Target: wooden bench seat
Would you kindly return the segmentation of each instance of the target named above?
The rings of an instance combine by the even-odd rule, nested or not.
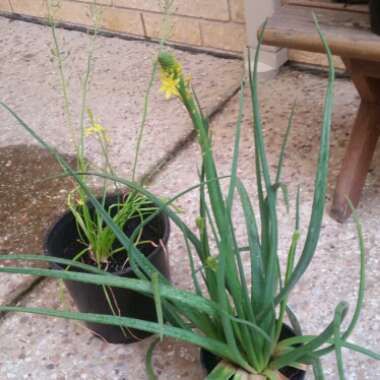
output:
[[[296,6],[283,6],[268,21],[264,36],[264,44],[322,53],[324,49],[314,25],[312,11],[316,13],[323,31],[334,54],[340,56],[351,74],[352,79],[362,99],[353,128],[340,173],[338,177],[331,213],[336,220],[343,222],[352,214],[346,199],[348,197],[353,202],[354,206],[358,205],[371,162],[380,133],[380,37],[370,32],[368,14],[361,12],[338,11],[307,8]]]

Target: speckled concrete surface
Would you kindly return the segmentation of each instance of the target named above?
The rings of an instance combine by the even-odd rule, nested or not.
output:
[[[147,341],[128,346],[118,346],[106,345],[75,323],[32,316],[9,314],[0,324],[1,345],[8,349],[0,351],[0,378],[9,379],[27,378],[34,379],[103,379],[107,380],[144,379],[143,359]],[[282,138],[292,104],[296,98],[298,105],[285,163],[283,179],[289,186],[290,201],[293,206],[298,183],[302,190],[301,218],[304,226],[309,218],[322,112],[321,111],[326,79],[288,69],[283,69],[275,79],[263,83],[260,90],[268,156],[271,167],[275,169]],[[292,296],[291,304],[301,320],[305,333],[318,333],[332,317],[335,305],[341,300],[347,300],[353,307],[358,279],[358,253],[355,228],[351,220],[343,225],[338,224],[327,215],[327,208],[320,244],[314,261]],[[380,180],[379,170],[380,156],[378,151],[366,185],[358,213],[363,222],[367,251],[367,293],[362,317],[352,340],[374,350],[380,347],[379,293],[377,285],[380,279],[380,244],[377,235],[380,206],[379,198]],[[338,80],[336,84],[336,96],[331,145],[332,149],[328,199],[330,199],[358,102],[358,98],[352,85],[347,80]],[[202,378],[202,371],[197,360],[198,350],[169,340],[157,351],[156,364],[160,371],[159,380],[184,379],[196,380]],[[195,143],[181,152],[156,179],[151,188],[161,195],[171,196],[197,182],[197,164],[199,160],[199,151]],[[212,122],[214,149],[221,175],[228,173],[232,154],[233,135],[238,106],[235,97]],[[246,101],[239,171],[239,175],[246,183],[255,199],[249,100]],[[169,248],[173,282],[180,287],[189,288],[191,283],[184,246],[178,232],[174,227]],[[359,355],[345,352],[348,380],[374,380],[380,378],[380,363],[369,360]],[[46,282],[20,302],[30,305],[57,306],[57,288],[52,282]],[[284,205],[279,202],[280,235],[280,252],[283,261],[291,237],[293,216],[287,214]],[[197,214],[197,194],[190,193],[177,202],[184,211],[183,218],[194,227]],[[331,356],[325,359],[326,379],[337,380],[337,375],[334,363],[335,359]],[[243,226],[237,223],[238,238],[245,239],[245,232]],[[236,209],[236,219],[241,220],[241,210]]]
[[[16,110],[23,119],[45,139],[63,153],[73,153],[72,145],[67,137],[69,133],[65,123],[62,92],[60,88],[57,66],[51,53],[52,39],[49,28],[20,21],[12,21],[0,17],[0,99]],[[158,44],[103,37],[99,36],[95,44],[93,73],[88,96],[88,105],[104,126],[111,141],[109,154],[116,171],[125,176],[130,176],[134,153],[134,143],[140,124],[143,107],[144,97],[152,68],[152,63],[158,51]],[[145,159],[140,162],[138,173],[143,174],[155,167],[160,160],[188,135],[191,129],[180,108],[176,107],[173,100],[168,102],[157,91],[159,84],[156,80],[152,95],[142,148]],[[203,54],[194,54],[177,51],[177,56],[194,75],[194,81],[199,89],[199,96],[210,111],[239,86],[242,69],[242,62],[238,60],[222,59]],[[74,31],[58,30],[58,34],[66,71],[73,116],[75,126],[78,126],[81,95],[81,80],[86,68],[90,41],[86,34]],[[0,123],[2,130],[0,146],[35,142],[12,119],[3,109],[0,113]],[[100,164],[98,144],[94,138],[88,138],[87,155],[90,160]]]

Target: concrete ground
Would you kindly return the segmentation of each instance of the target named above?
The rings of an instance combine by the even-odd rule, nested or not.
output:
[[[104,380],[145,379],[144,356],[150,339],[129,346],[110,345],[96,338],[79,323],[20,314],[6,314],[0,318],[0,379],[100,379]],[[72,186],[70,182],[44,182],[32,180],[49,177],[60,171],[4,111],[0,111],[0,171],[2,182],[0,189],[0,252],[39,252],[45,229],[64,208],[65,197]],[[294,207],[296,189],[300,184],[302,192],[301,216],[304,236],[312,201],[313,178],[317,156],[324,93],[327,81],[324,76],[284,68],[277,77],[261,84],[260,92],[268,157],[272,170],[276,167],[278,154],[292,104],[296,99],[298,105],[285,162],[283,180],[289,185],[290,203]],[[64,128],[64,120],[55,67],[51,62],[49,33],[45,27],[0,19],[0,98],[10,104],[45,138],[64,153],[73,154]],[[91,106],[107,128],[112,141],[111,158],[120,174],[127,176],[132,160],[131,146],[141,117],[142,98],[152,60],[158,46],[152,44],[99,37],[96,50],[97,61],[89,97]],[[335,305],[341,300],[347,300],[353,307],[358,283],[358,253],[355,226],[350,220],[342,226],[329,217],[327,207],[318,252],[310,268],[292,296],[291,305],[301,320],[305,333],[319,333],[332,317]],[[196,142],[191,140],[191,125],[176,99],[165,101],[155,85],[153,92],[139,175],[158,171],[149,186],[159,195],[170,196],[196,183],[199,152]],[[229,99],[238,86],[241,73],[241,62],[212,57],[204,54],[177,52],[187,71],[191,71],[202,102],[209,111],[218,110],[212,121],[214,152],[221,175],[228,173],[231,163],[234,128],[238,110],[238,96]],[[380,348],[379,292],[377,286],[380,279],[380,243],[376,236],[378,230],[380,174],[377,169],[380,159],[377,153],[365,188],[359,211],[365,235],[367,252],[367,290],[363,314],[352,340],[373,350]],[[332,132],[328,200],[330,200],[359,98],[349,80],[338,79],[336,83],[336,96]],[[5,304],[74,308],[68,295],[60,306],[56,281],[37,281],[30,278],[1,275],[0,288],[0,303]],[[184,379],[199,380],[204,374],[198,362],[198,349],[166,338],[156,351],[154,362],[160,380]],[[74,95],[78,94],[77,78],[84,64],[86,36],[78,32],[60,30],[63,51],[68,54],[67,67]],[[246,96],[239,173],[255,200],[250,102]],[[191,288],[191,283],[184,244],[177,230],[173,228],[169,248],[173,283],[182,288]],[[372,380],[380,378],[380,363],[345,351],[347,380]],[[290,240],[294,213],[287,214],[285,207],[279,201],[280,237],[280,253],[283,260]],[[178,200],[178,204],[184,211],[183,218],[194,227],[197,214],[197,194],[191,193]],[[338,379],[333,355],[324,360],[327,379]],[[243,241],[245,236],[244,226],[240,224],[242,210],[236,209],[237,234]],[[96,162],[99,156],[94,143],[89,141],[88,157]]]

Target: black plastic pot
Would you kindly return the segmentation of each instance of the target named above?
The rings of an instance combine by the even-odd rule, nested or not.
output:
[[[370,12],[371,30],[375,33],[379,35],[380,35],[380,1],[378,0],[370,0],[369,4]]]
[[[211,373],[212,371],[220,361],[221,359],[208,351],[203,349],[201,349],[200,353],[200,357],[201,363],[203,367],[207,372],[207,373]],[[302,380],[305,378],[306,372],[302,370],[297,369],[290,367],[285,367],[279,371],[290,380]],[[293,330],[288,326],[284,323],[279,340],[283,340],[295,336]]]
[[[71,212],[66,212],[52,227],[45,238],[45,255],[68,259],[72,259],[83,249],[83,245],[78,242],[79,237],[74,217]],[[142,239],[158,243],[156,248],[149,244],[139,248],[150,261],[165,277],[169,278],[169,267],[165,253],[161,246],[160,241],[166,246],[169,237],[170,229],[168,217],[164,214],[160,214],[144,227]],[[150,321],[157,321],[154,302],[152,298],[127,289],[111,288],[110,297],[112,299],[113,307],[122,316]],[[64,282],[80,312],[87,313],[106,314],[113,315],[106,297],[102,286],[71,281]],[[87,327],[92,330],[95,334],[110,343],[130,343],[144,338],[152,334],[132,329],[128,330],[115,326],[93,323],[86,323]],[[129,237],[140,222],[136,218],[126,223],[123,230]],[[126,266],[124,270],[110,272],[116,275],[129,278],[137,278],[130,267]],[[120,195],[109,195],[106,200],[105,205],[106,209],[120,200]],[[55,263],[50,266],[54,269],[65,270],[64,266]],[[75,267],[68,270],[82,271]],[[121,246],[117,240],[116,245]]]

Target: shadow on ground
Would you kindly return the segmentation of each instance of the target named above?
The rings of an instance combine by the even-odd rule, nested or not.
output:
[[[7,253],[41,253],[43,238],[47,228],[59,215],[65,209],[67,194],[73,187],[72,180],[64,178],[51,178],[63,172],[59,165],[47,151],[35,146],[19,145],[0,148],[0,176],[1,180],[0,191],[1,206],[0,211],[0,228],[2,232],[0,238],[0,251]],[[67,157],[71,165],[75,162],[73,158]]]

